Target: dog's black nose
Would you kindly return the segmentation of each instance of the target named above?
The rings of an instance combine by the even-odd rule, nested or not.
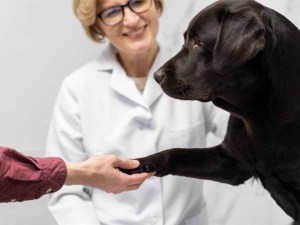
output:
[[[161,69],[157,71],[154,73],[154,78],[159,85],[163,80],[165,76],[165,75]]]

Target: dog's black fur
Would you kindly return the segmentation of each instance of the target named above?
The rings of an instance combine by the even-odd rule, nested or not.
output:
[[[141,165],[137,170],[125,171],[131,173],[147,171],[156,171],[156,176],[164,176],[169,174],[217,181],[234,185],[238,185],[252,177],[259,178],[279,206],[290,216],[300,224],[300,53],[300,32],[290,21],[278,13],[252,0],[221,0],[209,6],[200,12],[190,23],[184,35],[185,42],[182,49],[153,75],[166,94],[177,99],[190,100],[198,100],[204,102],[212,101],[215,105],[231,113],[225,138],[222,144],[211,148],[197,149],[170,149],[139,159]]]

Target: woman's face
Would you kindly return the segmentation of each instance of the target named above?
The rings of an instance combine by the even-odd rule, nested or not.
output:
[[[135,13],[128,7],[123,7],[124,13],[124,17],[122,21],[116,25],[112,26],[105,25],[101,19],[97,18],[97,24],[103,33],[120,52],[132,54],[136,53],[140,53],[149,49],[155,45],[156,41],[156,37],[158,32],[158,28],[159,14],[156,8],[154,0],[151,0],[152,4],[150,9],[144,12],[139,14]],[[97,13],[101,12],[112,7],[126,4],[129,0],[102,0],[101,3],[97,9]]]

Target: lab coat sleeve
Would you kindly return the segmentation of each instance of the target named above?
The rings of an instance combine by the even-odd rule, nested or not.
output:
[[[74,90],[76,90],[76,84],[73,83],[69,84],[67,78],[63,83],[56,102],[47,140],[46,151],[46,155],[58,156],[69,162],[77,162],[82,161],[88,158],[82,144],[82,135],[80,123],[80,117],[78,99]],[[91,199],[91,195],[92,189],[88,187],[78,185],[76,186],[65,186],[59,191],[50,196],[49,208],[53,215],[59,225],[99,225]]]

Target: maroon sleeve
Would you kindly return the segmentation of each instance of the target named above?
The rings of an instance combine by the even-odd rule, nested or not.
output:
[[[12,149],[0,146],[0,202],[11,202],[37,199],[43,195],[57,191],[62,187],[65,181],[67,173],[66,164],[61,158],[53,157],[28,157]]]

